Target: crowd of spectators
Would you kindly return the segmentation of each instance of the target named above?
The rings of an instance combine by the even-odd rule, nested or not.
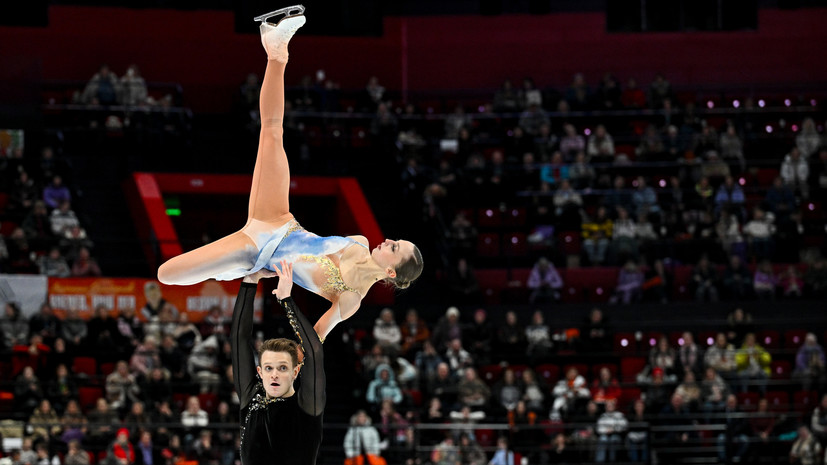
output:
[[[768,404],[772,361],[786,354],[768,351],[756,337],[758,327],[744,309],[735,310],[712,342],[697,340],[692,331],[684,331],[677,340],[664,336],[640,348],[643,362],[633,381],[622,379],[613,349],[615,330],[601,310],[594,308],[578,328],[555,328],[539,310],[527,318],[509,310],[502,321],[492,319],[482,307],[467,321],[453,306],[434,324],[424,321],[414,308],[397,318],[389,307],[380,312],[371,330],[358,340],[350,339],[353,352],[365,351],[356,364],[356,392],[362,392],[343,445],[349,459],[369,455],[382,456],[390,463],[443,463],[447,456],[483,464],[496,439],[473,425],[499,423],[510,425],[500,436],[494,458],[505,453],[529,458],[530,463],[552,463],[558,453],[580,461],[646,461],[652,444],[662,441],[690,445],[699,436],[696,428],[736,421],[726,414],[749,413],[729,436],[719,437],[721,458],[747,459],[762,454],[779,454],[777,440],[803,423],[819,442],[823,440],[827,387],[824,350],[814,333],[805,334],[796,352],[786,386],[824,396],[819,407],[801,417],[778,414],[795,410],[792,405]],[[113,314],[101,305],[88,322],[72,311],[59,319],[47,303],[27,320],[11,302],[0,322],[4,347],[25,363],[13,382],[15,403],[24,416],[26,442],[19,453],[66,457],[85,449],[100,457],[126,458],[126,463],[175,463],[181,459],[226,465],[236,461],[238,397],[233,389],[227,317],[215,306],[201,324],[189,323],[186,314],[161,301],[148,303],[145,323],[133,309]],[[102,366],[105,377],[88,376],[74,367],[76,358],[91,356]],[[560,354],[592,355],[599,365],[561,364]],[[653,432],[653,426],[687,426],[686,432]],[[92,385],[100,395],[91,399],[79,393]],[[816,444],[796,444],[792,453],[801,454]],[[803,430],[798,433],[799,443],[808,437]]]
[[[37,274],[56,277],[81,276],[101,276],[101,270],[92,254],[94,246],[72,205],[74,185],[65,181],[71,179],[72,172],[70,163],[51,147],[43,147],[38,158],[25,156],[22,146],[8,157],[0,159],[0,190],[2,198],[0,209],[0,221],[2,228],[0,235],[0,272],[15,274]]]

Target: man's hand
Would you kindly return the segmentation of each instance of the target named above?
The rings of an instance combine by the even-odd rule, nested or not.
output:
[[[279,278],[279,281],[277,287],[273,292],[280,301],[290,296],[293,283],[292,274],[292,264],[287,262],[286,260],[281,260],[281,271],[277,266],[275,273]]]

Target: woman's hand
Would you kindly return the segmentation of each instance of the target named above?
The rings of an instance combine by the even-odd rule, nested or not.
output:
[[[276,269],[275,274],[279,277],[279,281],[277,287],[273,292],[280,301],[290,296],[293,283],[292,274],[292,264],[287,262],[286,260],[281,260],[281,268],[279,271],[279,267],[275,267]]]
[[[277,273],[266,268],[262,268],[262,269],[252,274],[244,276],[243,282],[257,284],[260,279],[265,278],[271,278],[277,276]]]

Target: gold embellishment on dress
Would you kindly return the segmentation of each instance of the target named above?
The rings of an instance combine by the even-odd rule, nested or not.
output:
[[[326,282],[320,286],[321,291],[329,293],[340,294],[345,291],[349,291],[359,294],[357,290],[345,284],[342,278],[339,268],[333,263],[331,259],[326,256],[307,255],[303,255],[298,259],[306,261],[313,261],[320,265],[323,270],[326,277]]]
[[[284,239],[288,236],[293,232],[297,231],[304,230],[304,229],[297,221],[293,220],[293,224],[289,227],[285,234]]]
[[[292,308],[283,301],[279,299],[279,302],[285,310],[288,320],[296,335],[299,341],[299,344],[304,352],[304,343],[298,325],[295,314]],[[304,365],[304,360],[298,364],[300,365]]]

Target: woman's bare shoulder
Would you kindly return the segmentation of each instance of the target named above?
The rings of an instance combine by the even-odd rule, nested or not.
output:
[[[367,247],[369,247],[369,243],[366,237],[361,235],[354,235],[352,236],[347,236],[347,238],[358,242]]]

